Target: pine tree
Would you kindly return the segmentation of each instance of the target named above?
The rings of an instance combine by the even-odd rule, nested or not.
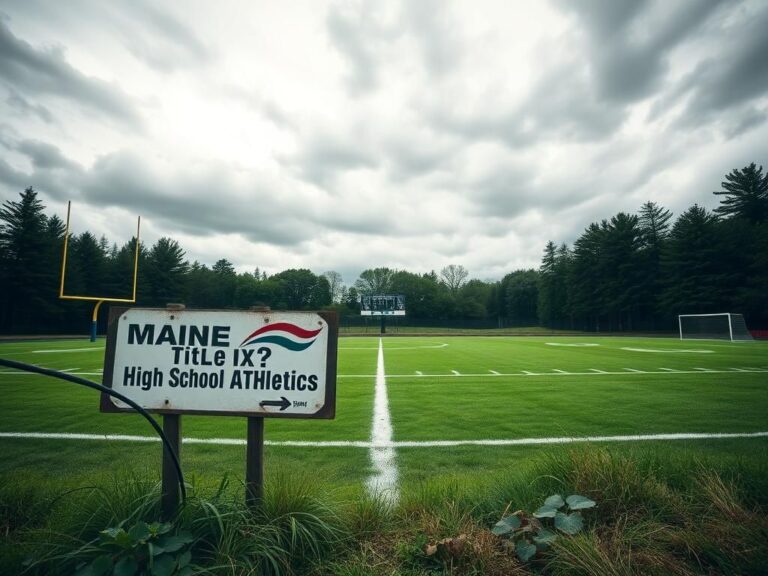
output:
[[[37,197],[37,193],[30,187],[21,194],[21,198],[18,202],[6,201],[0,210],[0,269],[2,289],[2,304],[0,304],[0,325],[9,330],[21,330],[26,331],[35,329],[47,321],[40,303],[56,295],[46,293],[50,283],[50,277],[56,275],[56,271],[50,268],[50,262],[42,256],[47,253],[49,247],[46,233],[47,218],[43,212],[43,204]]]
[[[716,214],[728,217],[739,217],[755,223],[765,222],[768,218],[768,173],[763,175],[762,166],[758,167],[752,163],[741,170],[735,169],[725,176],[725,181],[721,183],[723,190],[712,192],[716,195],[726,196],[715,210]]]

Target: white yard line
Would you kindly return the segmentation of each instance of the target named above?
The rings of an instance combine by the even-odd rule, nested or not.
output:
[[[503,373],[492,371],[481,373],[469,373],[451,374],[452,377],[461,378],[483,378],[532,376],[537,377],[566,376],[590,376],[621,375],[625,376],[671,374],[728,374],[733,375],[755,373],[767,373],[768,369],[747,367],[739,369],[729,368],[720,370],[714,369],[699,369],[687,370],[664,368],[660,368],[656,371],[644,371],[627,368],[617,371],[568,372],[560,370],[550,372],[538,373],[524,370],[519,372]],[[417,376],[424,379],[435,378],[446,378],[448,374],[425,374],[420,371],[415,371],[415,374],[389,374],[385,377],[389,380],[413,378]],[[376,374],[338,374],[336,378],[371,379],[375,378]],[[37,374],[15,370],[2,370],[0,375],[29,376],[40,376]],[[84,376],[103,376],[103,370],[86,372],[74,372],[73,375]]]
[[[104,350],[104,347],[90,347],[86,348],[67,349],[51,350],[34,350],[27,353],[41,354],[46,353],[60,353],[81,352],[97,350]]]
[[[451,370],[452,374],[455,376],[461,376],[461,373],[456,370]]]
[[[608,436],[562,437],[548,437],[536,438],[416,441],[391,441],[384,443],[365,441],[265,441],[265,445],[287,447],[347,448],[378,449],[390,449],[394,455],[394,448],[425,448],[467,446],[506,446],[577,443],[588,442],[619,442],[693,440],[755,438],[768,438],[768,431],[747,433],[678,433]],[[158,436],[150,436],[107,434],[13,432],[0,432],[0,438],[58,440],[82,440],[128,442],[161,442]],[[189,438],[183,438],[183,444],[195,444],[245,446],[247,441],[243,438]]]
[[[398,474],[395,450],[392,443],[393,433],[389,409],[384,362],[383,342],[380,338],[379,345],[375,386],[374,410],[369,453],[374,473],[367,479],[366,483],[369,493],[375,496],[381,497],[395,505],[399,499]]]
[[[570,373],[559,369],[553,369],[553,373],[554,372],[561,374],[568,374]]]
[[[602,374],[605,374],[606,372],[602,370],[596,369],[590,369],[591,372]]]

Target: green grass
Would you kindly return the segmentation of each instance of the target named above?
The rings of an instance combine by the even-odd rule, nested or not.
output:
[[[390,409],[395,441],[467,440],[701,432],[730,433],[768,431],[768,371],[745,372],[740,370],[768,370],[768,342],[733,343],[620,337],[455,337],[384,338],[384,348]],[[97,393],[72,384],[34,375],[0,373],[0,432],[55,432],[154,435],[145,421],[134,414],[99,414]],[[340,339],[336,420],[266,420],[266,440],[365,441],[370,437],[378,340],[377,336]],[[49,475],[85,482],[105,469],[105,463],[130,462],[145,470],[157,470],[160,445],[0,438],[4,458],[0,463],[0,474],[25,473],[42,479]],[[503,469],[510,453],[518,461],[538,452],[535,446],[505,447],[464,446],[460,447],[397,449],[398,466],[405,483],[435,475],[490,473]],[[311,448],[267,446],[266,474],[310,469],[326,480],[350,490],[358,488],[371,471],[365,448]],[[61,341],[0,343],[0,356],[82,374],[98,382],[103,364],[103,342]],[[223,473],[242,479],[244,447],[185,444],[182,457],[187,473],[215,482]],[[198,438],[245,438],[245,418],[188,416],[183,418],[183,436]],[[706,454],[726,446],[736,454],[765,454],[766,438],[750,440],[700,440],[654,443],[658,451],[672,454],[678,451]]]

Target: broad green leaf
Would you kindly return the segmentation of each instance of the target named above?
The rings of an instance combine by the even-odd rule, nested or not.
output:
[[[597,504],[592,500],[580,495],[570,495],[566,500],[568,505],[571,510],[577,510],[591,508]]]
[[[144,522],[140,521],[135,524],[129,531],[128,533],[132,539],[136,542],[146,541],[151,535],[148,525]]]
[[[555,518],[554,524],[556,529],[571,535],[578,533],[583,528],[583,520],[579,512],[575,512],[571,514],[566,514],[558,512]]]
[[[520,527],[521,521],[519,517],[514,515],[512,516],[508,516],[497,522],[491,532],[496,535],[502,535],[507,533]]]
[[[175,560],[171,555],[165,554],[155,558],[152,564],[151,571],[152,576],[171,576],[175,570],[176,564]]]
[[[189,550],[181,554],[178,558],[178,565],[179,569],[182,569],[188,565],[191,561],[191,553]]]
[[[129,534],[122,528],[110,528],[100,532],[101,539],[104,545],[111,546],[113,545],[125,549],[131,549],[135,544],[135,542]]]
[[[134,556],[127,556],[122,558],[114,565],[113,576],[134,576],[137,572],[139,568]]]
[[[176,552],[194,540],[190,535],[184,533],[173,536],[166,536],[159,542],[166,552]]]
[[[558,512],[557,507],[553,507],[545,505],[536,510],[533,515],[537,518],[553,518]]]
[[[103,542],[104,541],[110,541],[115,539],[120,532],[125,532],[123,528],[112,528],[108,528],[99,532]]]
[[[534,542],[538,544],[550,544],[555,541],[557,537],[556,533],[546,529],[542,528],[533,537]]]
[[[104,576],[110,573],[112,570],[113,565],[111,555],[106,554],[96,558],[90,565],[91,573],[94,576]]]
[[[558,508],[562,507],[565,503],[561,495],[557,494],[548,497],[545,501],[544,506],[549,507]]]
[[[536,546],[523,539],[518,541],[515,549],[516,554],[521,561],[526,562],[536,554],[537,550]]]

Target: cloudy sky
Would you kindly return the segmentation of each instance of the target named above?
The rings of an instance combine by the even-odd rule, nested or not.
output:
[[[297,1],[201,1],[0,0],[0,200],[15,200],[25,187],[34,186],[51,213],[65,217],[67,200],[73,201],[73,231],[89,230],[121,244],[131,238],[137,214],[142,216],[142,237],[149,245],[164,235],[178,240],[190,258],[209,265],[226,257],[242,272],[259,267],[271,273],[294,267],[339,271],[350,284],[363,268],[385,266],[424,272],[453,263],[464,265],[476,279],[497,279],[513,269],[538,266],[546,240],[571,243],[589,223],[653,200],[678,213],[696,202],[713,208],[724,174],[753,162],[768,165],[768,2],[695,0],[511,2],[507,0]]]

